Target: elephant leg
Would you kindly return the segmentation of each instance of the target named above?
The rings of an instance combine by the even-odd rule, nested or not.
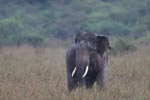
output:
[[[77,82],[78,84],[77,77],[76,72],[73,77],[72,75],[73,67],[71,66],[75,66],[75,64],[68,62],[67,65],[67,80],[68,90],[71,92],[76,86],[77,88]],[[71,70],[71,68],[72,68],[72,69]]]
[[[97,76],[97,72],[95,71],[90,71],[87,76],[85,82],[86,88],[92,88],[94,84],[94,82],[95,82],[97,77],[95,76]]]
[[[75,74],[73,78],[71,74],[71,73],[67,71],[67,79],[68,89],[70,92],[78,86],[78,83],[76,75]]]
[[[75,58],[76,60],[75,53],[75,47],[74,46],[72,47],[67,50],[66,57],[66,64],[67,78],[67,82],[68,90],[71,92],[77,85],[76,77],[75,73],[73,77],[72,74],[72,73],[75,67]]]
[[[105,74],[106,72],[105,71],[105,67],[101,68],[98,74],[97,79],[97,84],[99,89],[103,88],[105,85],[105,76],[106,78]]]
[[[71,74],[70,76],[67,72],[67,80],[68,90],[71,91],[72,91],[73,87],[73,80],[71,76]]]
[[[95,80],[94,80],[91,78],[87,79],[85,82],[86,88],[92,88],[94,84]]]

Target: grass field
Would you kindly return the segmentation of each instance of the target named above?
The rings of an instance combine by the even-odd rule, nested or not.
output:
[[[106,88],[100,91],[96,89],[96,85],[91,89],[87,90],[83,89],[78,89],[72,92],[73,93],[68,93],[66,79],[65,56],[66,49],[60,47],[46,48],[35,48],[25,45],[18,48],[14,47],[4,47],[0,48],[0,100],[150,100],[150,47],[139,47],[137,51],[133,53],[119,55],[113,56],[109,56],[109,63],[107,69]]]

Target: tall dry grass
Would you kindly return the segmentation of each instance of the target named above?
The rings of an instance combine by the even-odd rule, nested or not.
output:
[[[73,93],[68,93],[66,79],[65,56],[66,49],[60,47],[54,48],[56,47],[50,48],[33,48],[27,45],[18,48],[14,47],[4,47],[0,48],[0,100],[150,100],[150,47],[144,47],[138,48],[137,52],[121,55],[113,56],[109,56],[109,63],[107,69],[106,88],[100,91],[96,89],[96,85],[91,89],[86,90],[84,89],[78,89],[72,92]]]

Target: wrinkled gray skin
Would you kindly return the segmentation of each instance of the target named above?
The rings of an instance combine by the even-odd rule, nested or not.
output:
[[[108,61],[108,56],[107,52],[110,47],[108,38],[104,36],[96,36],[96,34],[86,32],[82,32],[77,34],[75,40],[75,44],[74,44],[69,48],[68,49],[66,55],[66,59],[67,75],[67,79],[68,87],[69,91],[72,91],[72,89],[76,88],[76,87],[85,85],[88,88],[92,87],[95,81],[97,81],[97,83],[100,88],[104,86],[105,84],[105,68]],[[83,75],[85,72],[87,66],[89,66],[88,72],[87,73],[85,77],[83,77]],[[76,70],[73,76],[72,75],[72,74],[74,70],[76,66]]]

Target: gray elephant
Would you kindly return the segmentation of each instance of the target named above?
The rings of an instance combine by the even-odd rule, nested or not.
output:
[[[68,49],[66,55],[66,63],[67,75],[67,79],[68,87],[69,91],[72,91],[72,89],[76,88],[76,87],[85,85],[88,88],[92,87],[96,80],[99,87],[103,87],[105,83],[104,84],[105,78],[105,68],[108,60],[108,56],[107,52],[110,47],[108,37],[104,36],[97,36],[96,34],[89,32],[83,32],[81,33],[77,33],[76,37],[75,38],[75,43],[69,48]]]

